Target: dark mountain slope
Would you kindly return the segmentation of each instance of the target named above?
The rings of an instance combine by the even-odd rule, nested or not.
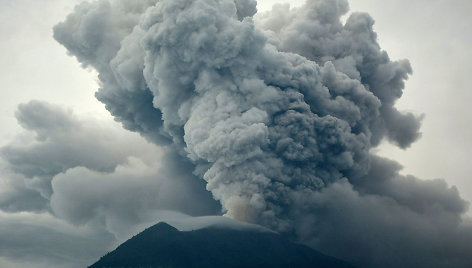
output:
[[[165,223],[158,223],[130,239],[92,265],[91,268],[106,267],[217,267],[330,267],[353,267],[344,262],[324,255],[305,246],[293,243],[274,233],[264,232],[253,230],[236,230],[217,227],[213,227],[192,231],[182,232]]]

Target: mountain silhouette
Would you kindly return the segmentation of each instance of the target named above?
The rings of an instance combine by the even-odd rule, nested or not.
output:
[[[342,267],[354,267],[345,262],[322,254],[306,246],[294,243],[275,233],[256,230],[238,230],[219,227],[212,227],[191,231],[180,231],[166,223],[161,222],[145,230],[127,241],[111,252],[107,254],[89,268],[116,267],[170,267],[174,268],[187,267],[217,267],[221,268],[232,267]]]

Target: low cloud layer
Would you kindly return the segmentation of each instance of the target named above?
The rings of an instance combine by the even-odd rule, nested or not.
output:
[[[76,227],[47,213],[6,213],[0,212],[0,234],[2,238],[0,243],[1,255],[4,262],[9,263],[13,263],[17,266],[52,267],[80,267],[88,264],[99,258],[102,251],[108,249],[110,244],[114,239],[112,235],[94,228],[82,227]]]
[[[96,96],[125,129],[139,133],[146,141],[114,126],[104,127],[93,119],[80,118],[64,108],[36,101],[20,105],[16,115],[19,123],[27,132],[1,149],[9,189],[0,201],[0,208],[8,214],[25,210],[41,213],[81,228],[91,228],[113,236],[108,245],[124,240],[143,226],[159,219],[163,210],[178,211],[195,216],[222,213],[233,219],[258,224],[287,235],[320,251],[364,267],[440,267],[472,265],[468,251],[472,246],[472,227],[462,219],[469,207],[455,187],[450,187],[442,180],[427,181],[398,174],[402,167],[393,161],[375,156],[372,152],[384,139],[404,149],[420,138],[421,116],[399,111],[394,104],[402,96],[406,80],[412,71],[408,60],[392,61],[377,43],[373,19],[366,13],[352,13],[343,24],[340,18],[350,10],[346,0],[311,0],[301,7],[292,9],[287,5],[276,5],[272,11],[256,16],[256,0],[165,0],[159,1],[101,0],[78,5],[72,14],[54,28],[54,38],[84,65],[98,70],[100,86]],[[39,199],[35,206],[24,204]]]
[[[221,209],[204,187],[203,181],[192,175],[193,167],[172,153],[166,154],[166,159],[161,159],[165,148],[159,148],[109,122],[78,116],[63,107],[39,101],[33,101],[19,106],[16,117],[25,131],[9,144],[0,149],[3,158],[0,164],[2,187],[0,191],[0,230],[2,237],[0,259],[6,266],[17,265],[48,267],[85,267],[126,239],[159,220],[158,213],[163,210],[180,211],[192,216],[215,214]]]

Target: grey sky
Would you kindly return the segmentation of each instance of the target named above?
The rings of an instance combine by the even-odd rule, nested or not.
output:
[[[94,76],[91,72],[81,69],[79,64],[71,57],[64,56],[67,51],[52,38],[52,26],[62,20],[79,0],[62,1],[58,0],[42,0],[38,1],[28,0],[9,1],[1,0],[0,5],[0,32],[2,36],[0,59],[1,64],[0,89],[0,120],[2,127],[0,131],[0,144],[3,144],[17,133],[18,127],[13,116],[17,105],[33,99],[45,100],[57,103],[62,103],[66,106],[83,113],[92,113],[96,116],[106,117],[107,114],[93,95],[97,87]]]
[[[90,249],[89,255],[98,255],[156,219],[151,212],[166,209],[173,209],[196,215],[210,214],[219,209],[198,181],[193,181],[190,168],[183,168],[180,173],[173,173],[177,168],[162,169],[153,160],[161,157],[161,149],[148,143],[137,135],[125,132],[93,94],[98,88],[96,71],[82,69],[76,59],[67,55],[66,49],[52,38],[52,27],[65,18],[80,0],[0,0],[0,52],[0,147],[9,154],[0,163],[0,232],[6,235],[9,229],[19,223],[25,232],[22,236],[8,236],[9,243],[21,245],[9,248],[0,241],[0,248],[8,248],[0,258],[0,265],[36,265],[46,267],[51,264],[73,263],[79,266],[90,260],[82,256],[73,256],[66,252],[75,250],[74,245],[68,244],[67,239],[77,239],[80,247],[90,242],[93,235],[101,238],[102,244]],[[472,171],[470,160],[472,149],[472,107],[469,103],[472,96],[469,73],[472,68],[472,17],[472,2],[465,0],[376,0],[350,0],[351,11],[365,11],[373,17],[380,44],[394,60],[409,59],[414,70],[406,84],[405,93],[396,106],[400,109],[425,115],[421,129],[422,137],[405,151],[386,143],[374,149],[379,155],[396,160],[404,167],[400,174],[411,174],[422,179],[444,178],[450,185],[456,185],[463,198],[472,202],[472,186],[469,178]],[[28,113],[22,127],[14,116],[20,104],[34,99],[53,104],[59,114],[72,107],[74,121],[86,127],[70,136],[54,133],[54,127],[46,127],[46,140],[34,138],[42,129],[30,127],[33,132],[26,131],[28,118],[34,117],[34,112]],[[47,159],[43,151],[61,150],[70,141],[81,149],[77,155],[62,159],[63,169],[30,181],[23,166],[8,161],[12,159],[31,159],[28,153]],[[37,229],[61,240],[53,245],[64,251],[60,257],[52,255],[45,259],[37,257],[46,254],[39,249],[22,246],[31,237],[39,243],[47,243],[47,238],[34,236]],[[390,205],[380,200],[360,200],[351,195],[351,208],[362,215],[366,206],[382,210]],[[91,148],[103,148],[106,168],[94,167],[87,152]],[[454,191],[450,190],[440,205],[457,207],[458,212],[463,209],[462,204],[454,198]],[[331,190],[317,197],[333,207],[328,198],[347,192],[349,187],[343,184],[338,192]],[[40,195],[31,189],[41,189],[45,185],[58,191],[51,198],[50,204]],[[103,135],[108,132],[113,136],[108,144],[85,142],[96,133]],[[288,2],[287,0],[259,0],[259,11],[269,10],[272,4]],[[127,200],[133,200],[133,191],[144,193],[138,202],[126,203],[113,195],[116,191]],[[417,186],[415,178],[401,177],[412,185],[411,193],[424,186]],[[401,190],[401,185],[394,185],[388,195],[395,199]],[[439,182],[433,182],[424,187],[439,191],[445,187]],[[48,170],[42,160],[34,163],[33,171]],[[80,190],[86,191],[94,180],[98,181],[94,190],[85,195],[80,195]],[[388,216],[381,214],[373,223],[385,222]],[[184,196],[172,196],[176,189],[180,189]],[[289,1],[293,6],[301,5],[304,1]],[[160,189],[160,195],[152,196],[154,188]],[[113,147],[129,141],[128,147]],[[410,217],[397,210],[399,218]],[[167,180],[172,176],[179,177],[177,181]],[[34,199],[37,206],[26,205]],[[45,107],[49,105],[42,102],[38,106]],[[137,180],[127,181],[129,176]],[[326,237],[333,235],[327,230]]]

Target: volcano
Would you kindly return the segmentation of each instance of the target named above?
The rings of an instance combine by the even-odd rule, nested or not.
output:
[[[197,230],[189,231],[180,231],[167,223],[161,222],[145,230],[119,246],[113,251],[107,254],[89,268],[115,267],[242,267],[355,267],[345,262],[325,255],[306,246],[292,242],[280,235],[269,231],[263,232],[259,230],[241,230],[212,226]]]

